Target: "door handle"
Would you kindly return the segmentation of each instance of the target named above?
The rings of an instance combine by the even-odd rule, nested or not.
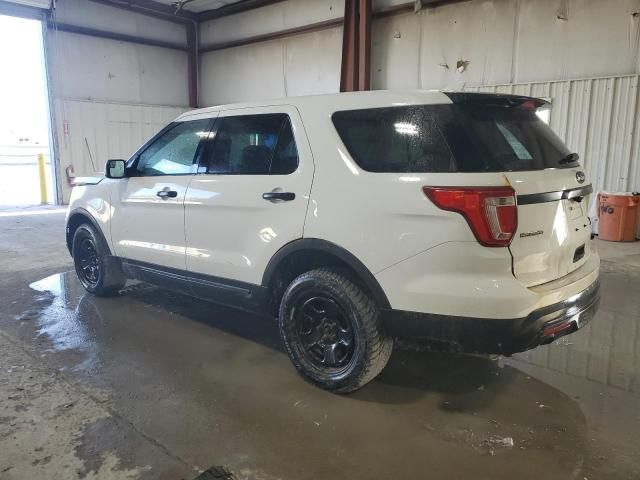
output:
[[[161,190],[156,193],[156,195],[162,199],[173,198],[177,197],[177,191],[169,190]]]
[[[282,201],[291,201],[295,199],[295,193],[289,192],[267,192],[262,194],[262,198],[269,201],[273,202]]]

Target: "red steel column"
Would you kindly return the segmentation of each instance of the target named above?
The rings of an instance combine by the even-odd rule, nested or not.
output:
[[[343,41],[340,90],[342,92],[370,90],[371,40],[372,0],[345,0],[345,7]]]
[[[363,91],[370,90],[371,53],[371,46],[372,4],[372,0],[359,0],[359,34],[358,43],[359,47],[358,70],[358,90]]]
[[[359,0],[345,0],[344,30],[343,33],[342,58],[340,88],[340,92],[349,92],[358,90],[358,58],[359,54],[358,41],[359,32],[358,23],[358,14]]]
[[[191,108],[198,108],[198,56],[197,33],[197,27],[195,22],[192,22],[186,25],[186,29],[188,54],[188,88],[189,104]]]

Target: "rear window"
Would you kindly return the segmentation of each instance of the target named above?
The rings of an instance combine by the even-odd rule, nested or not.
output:
[[[372,172],[449,172],[455,168],[453,155],[441,133],[436,120],[439,115],[439,108],[432,106],[419,106],[415,107],[395,107],[335,112],[332,117],[335,126],[343,142],[356,163],[364,170]]]
[[[510,105],[484,105],[468,104],[390,107],[336,112],[332,118],[339,135],[356,163],[364,170],[372,172],[422,173],[431,172],[491,172],[539,170],[549,168],[565,168],[577,166],[577,162],[563,143],[533,110]]]

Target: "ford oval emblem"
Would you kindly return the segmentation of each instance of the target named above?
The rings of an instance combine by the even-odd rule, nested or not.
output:
[[[576,179],[578,183],[582,184],[585,182],[586,178],[585,173],[581,171],[577,171],[579,172],[576,172]]]

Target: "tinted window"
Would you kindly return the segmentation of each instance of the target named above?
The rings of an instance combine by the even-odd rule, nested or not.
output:
[[[337,112],[333,116],[333,121],[340,136],[356,163],[365,170],[373,172],[445,172],[453,170],[453,159],[452,154],[436,123],[437,107],[418,106],[416,107],[395,107]]]
[[[209,119],[176,123],[146,148],[139,156],[134,171],[139,175],[147,176],[188,174],[194,172],[193,162],[200,140],[208,135]]]
[[[454,115],[445,128],[445,135],[455,154],[458,170],[463,172],[540,170],[547,168],[563,168],[577,166],[576,162],[569,162],[565,160],[570,152],[560,139],[538,116],[534,110],[508,106],[457,105],[453,107]]]
[[[226,174],[262,175],[273,174],[289,174],[296,170],[298,163],[298,155],[289,118],[286,114],[264,114],[254,115],[224,117],[220,119],[215,138],[209,141],[201,162],[201,170],[207,173]]]
[[[533,170],[572,167],[577,163],[564,160],[570,152],[562,142],[533,110],[511,105],[454,105],[396,107],[338,112],[333,115],[333,121],[340,136],[356,163],[365,170],[375,172],[491,172]]]

